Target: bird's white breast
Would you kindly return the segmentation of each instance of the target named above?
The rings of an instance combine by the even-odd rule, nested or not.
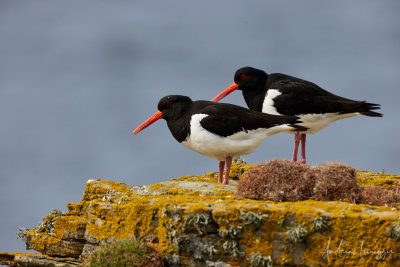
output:
[[[268,136],[287,130],[292,129],[292,127],[285,125],[281,125],[273,127],[267,129],[263,128],[255,129],[256,130],[241,131],[226,137],[220,136],[208,131],[201,126],[200,121],[209,115],[203,114],[196,114],[192,116],[190,124],[190,134],[186,140],[181,144],[199,153],[210,157],[219,161],[223,161],[228,155],[233,157],[252,153],[262,142]]]

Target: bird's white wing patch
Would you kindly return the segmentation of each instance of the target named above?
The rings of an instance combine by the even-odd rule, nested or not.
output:
[[[274,98],[282,94],[278,91],[280,90],[274,89],[270,89],[268,90],[263,103],[262,112],[265,113],[276,115],[280,115],[282,114],[278,113],[274,105]]]

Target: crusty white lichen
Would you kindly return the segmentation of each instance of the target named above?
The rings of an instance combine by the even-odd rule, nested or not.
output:
[[[327,230],[328,228],[327,220],[319,215],[311,220],[312,229],[315,231],[320,231]]]
[[[290,228],[286,233],[286,239],[290,242],[294,243],[298,243],[304,241],[308,234],[308,232],[306,228],[305,229],[305,224],[303,221],[300,225]]]
[[[256,252],[258,253],[252,253],[248,258],[249,263],[251,267],[261,266],[266,267],[272,267],[273,265],[273,261],[271,256],[266,257],[260,253]]]
[[[390,233],[390,236],[393,238],[397,238],[395,239],[400,240],[400,218],[399,220],[393,227]]]

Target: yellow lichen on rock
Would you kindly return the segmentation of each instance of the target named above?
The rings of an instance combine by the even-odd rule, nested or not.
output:
[[[391,174],[379,173],[372,172],[366,171],[358,171],[357,174],[357,183],[362,186],[368,186],[370,185],[381,186],[385,188],[390,189],[395,185],[399,183],[400,183],[400,175]]]
[[[87,224],[87,219],[85,218],[74,216],[59,216],[61,217],[57,217],[54,223],[54,233],[55,237],[60,238],[60,239],[67,238],[68,233],[72,233],[76,232],[80,229],[84,230]]]
[[[34,249],[43,253],[54,252],[54,248],[66,250],[61,255],[69,254],[71,242],[81,243],[82,247],[72,247],[72,256],[80,249],[82,257],[95,247],[114,240],[136,237],[146,240],[152,246],[158,249],[171,265],[179,263],[184,266],[199,265],[220,261],[236,266],[273,263],[280,265],[332,266],[336,264],[350,266],[382,266],[392,266],[400,263],[398,258],[400,230],[396,230],[400,214],[398,210],[393,208],[353,204],[336,201],[325,202],[313,200],[293,202],[283,202],[261,201],[234,197],[236,180],[231,180],[229,185],[216,184],[216,172],[203,176],[187,176],[148,186],[131,186],[115,182],[100,180],[88,181],[81,203],[68,204],[68,211],[56,217],[48,216],[45,220],[52,220],[53,229],[33,229],[26,233]],[[234,164],[233,177],[253,166]],[[362,173],[364,181],[373,179],[374,174]]]
[[[246,164],[242,164],[232,163],[230,171],[230,173],[229,177],[232,179],[237,179],[241,176],[247,171],[256,166],[257,165]]]

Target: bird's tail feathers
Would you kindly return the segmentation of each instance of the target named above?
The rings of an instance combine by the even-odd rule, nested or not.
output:
[[[375,117],[383,117],[383,114],[381,113],[370,111],[366,111],[368,112],[361,112],[359,113],[366,116]]]
[[[374,110],[380,109],[380,104],[369,103],[365,101],[360,101],[362,102],[352,102],[350,106],[349,104],[349,109],[342,112],[342,114],[349,113],[357,112],[361,114],[366,116],[377,117],[382,117],[383,115],[384,114],[373,111]]]
[[[380,105],[378,104],[369,103],[365,102],[362,106],[367,110],[365,111],[360,112],[360,114],[373,117],[382,117],[383,115],[384,114],[373,111],[372,110],[380,109]]]

